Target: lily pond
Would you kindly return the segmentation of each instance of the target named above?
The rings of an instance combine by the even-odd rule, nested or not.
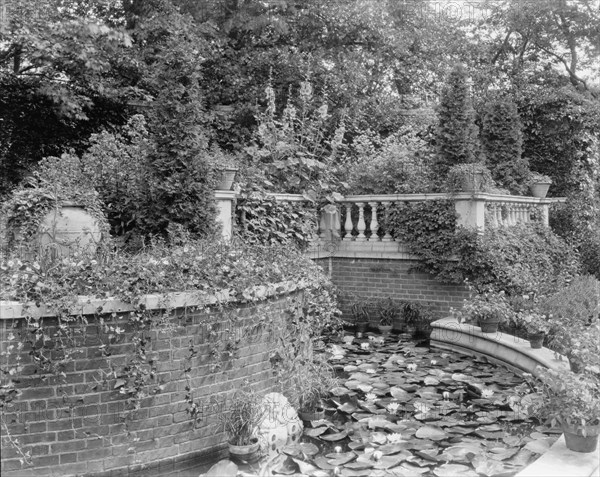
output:
[[[523,382],[522,378],[504,368],[480,359],[449,351],[430,349],[426,343],[415,343],[406,335],[385,336],[367,334],[365,338],[348,343],[326,344],[323,350],[338,373],[341,385],[331,390],[332,395],[326,404],[326,419],[306,424],[300,443],[285,447],[279,456],[237,469],[240,476],[260,475],[357,476],[507,476],[514,475],[535,460],[551,446],[560,434],[530,419],[514,396],[516,387]],[[214,469],[206,475],[217,475]]]

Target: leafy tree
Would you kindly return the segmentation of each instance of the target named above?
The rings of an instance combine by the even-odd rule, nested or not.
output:
[[[526,182],[529,171],[527,160],[522,158],[522,135],[520,118],[515,104],[510,101],[498,101],[490,104],[482,121],[481,136],[481,141],[487,164],[495,181],[514,193],[525,193],[527,186]]]
[[[438,166],[441,172],[445,173],[449,167],[459,164],[472,163],[478,160],[479,147],[477,138],[478,128],[475,123],[475,111],[472,105],[469,84],[468,72],[464,66],[459,64],[452,69],[442,92],[438,112],[439,121],[436,136],[436,141],[439,155]]]

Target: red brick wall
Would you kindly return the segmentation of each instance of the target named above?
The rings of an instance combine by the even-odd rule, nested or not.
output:
[[[246,379],[260,392],[285,391],[276,377],[269,358],[281,330],[286,330],[286,312],[302,294],[292,294],[255,305],[229,309],[226,314],[215,312],[197,312],[178,313],[172,319],[173,331],[151,332],[150,354],[156,359],[158,392],[143,399],[139,408],[125,424],[123,417],[126,410],[125,396],[115,389],[115,378],[103,379],[112,365],[118,369],[131,357],[131,334],[126,330],[111,347],[109,357],[103,356],[99,346],[106,336],[94,317],[88,317],[89,325],[78,328],[85,333],[83,352],[66,365],[64,378],[42,374],[32,362],[25,347],[22,352],[25,378],[17,385],[21,395],[3,408],[3,420],[7,423],[11,439],[18,441],[23,451],[32,454],[33,467],[22,465],[17,451],[10,445],[6,430],[2,425],[2,475],[30,475],[108,474],[115,469],[132,469],[174,459],[185,460],[209,454],[214,458],[225,448],[226,437],[218,418],[235,389],[243,386]],[[236,355],[230,358],[224,353],[217,359],[210,355],[214,345],[228,328],[240,341]],[[186,410],[186,374],[183,370],[188,367],[195,399],[200,406],[201,418],[195,427]],[[16,340],[9,340],[10,335],[19,336],[24,320],[0,320],[3,353]],[[195,358],[188,360],[190,341],[198,352]],[[128,321],[118,317],[112,319],[114,323]],[[8,365],[6,356],[2,354],[2,366]],[[45,326],[52,326],[52,319],[46,319]],[[210,332],[209,323],[216,334]]]
[[[331,259],[323,259],[315,260],[328,271],[331,262],[331,279],[340,291],[340,305],[345,318],[351,317],[349,303],[358,296],[363,297],[385,298],[390,297],[400,300],[413,301],[429,304],[439,317],[445,316],[449,311],[450,307],[461,308],[464,299],[468,297],[468,292],[465,286],[443,284],[427,273],[411,270],[419,263],[415,260],[410,260],[332,257]]]

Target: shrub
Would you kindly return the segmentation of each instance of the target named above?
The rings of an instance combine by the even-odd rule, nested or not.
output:
[[[579,245],[582,267],[584,273],[591,274],[600,280],[600,230],[589,230],[584,235]]]
[[[354,153],[357,157],[357,161],[350,168],[348,180],[350,193],[355,194],[395,194],[429,192],[432,187],[432,173],[429,147],[426,142],[410,132],[406,134],[396,134],[383,139],[364,134],[355,139],[353,146]]]
[[[442,92],[438,112],[439,121],[436,136],[439,158],[439,172],[444,175],[449,167],[458,164],[476,162],[479,156],[478,129],[475,123],[475,112],[472,105],[470,90],[468,82],[468,73],[465,67],[457,64],[451,71]]]
[[[462,228],[456,229],[456,214],[452,201],[430,201],[414,204],[396,204],[391,208],[388,223],[394,237],[407,244],[411,252],[420,258],[419,268],[431,273],[444,283],[462,283],[467,281],[478,290],[489,288],[512,295],[522,295],[528,293],[547,295],[564,287],[580,270],[577,253],[562,239],[541,224],[530,224],[486,229],[485,234],[481,236],[475,231]]]
[[[216,211],[214,197],[215,173],[209,149],[196,137],[201,134],[189,126],[177,132],[168,132],[176,127],[171,124],[165,125],[165,129],[158,134],[148,130],[146,121],[142,115],[134,115],[119,132],[105,132],[91,136],[91,145],[81,158],[82,167],[87,179],[98,192],[105,205],[105,212],[111,226],[111,233],[126,242],[144,239],[156,234],[168,239],[170,228],[181,226],[197,238],[209,236],[216,231]]]
[[[488,105],[482,121],[481,136],[481,141],[487,164],[495,181],[513,193],[522,194],[527,191],[526,181],[529,171],[528,160],[521,157],[522,149],[522,128],[516,106],[512,101],[497,101]]]

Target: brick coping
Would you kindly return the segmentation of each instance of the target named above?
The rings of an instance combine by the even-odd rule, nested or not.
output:
[[[146,309],[151,310],[174,308],[201,307],[241,301],[230,289],[223,289],[212,293],[203,291],[195,291],[173,292],[161,294],[152,294],[144,295],[139,303],[145,305]],[[95,315],[100,307],[102,313],[123,312],[132,311],[136,308],[131,304],[115,298],[106,298],[102,299],[86,296],[78,296],[77,301],[70,310],[70,314],[78,316],[83,315]],[[283,295],[306,288],[307,283],[303,280],[298,281],[287,281],[274,284],[260,285],[249,287],[243,291],[242,296],[246,302],[257,302],[273,296]],[[16,301],[0,301],[0,320],[17,319],[24,318],[28,316],[34,318],[55,316],[55,312],[45,305],[37,306],[33,303],[24,304]]]
[[[459,323],[455,318],[449,317],[432,322],[431,345],[443,349],[449,349],[479,356],[483,356],[520,374],[525,372],[535,375],[535,366],[541,366],[557,370],[568,369],[566,358],[556,356],[554,352],[546,348],[532,349],[527,340],[503,333],[483,333],[479,327],[467,324]],[[518,473],[515,477],[536,477],[540,476],[555,477],[571,476],[578,477],[600,476],[600,446],[594,453],[580,453],[567,450],[563,434],[550,448],[534,462]]]

